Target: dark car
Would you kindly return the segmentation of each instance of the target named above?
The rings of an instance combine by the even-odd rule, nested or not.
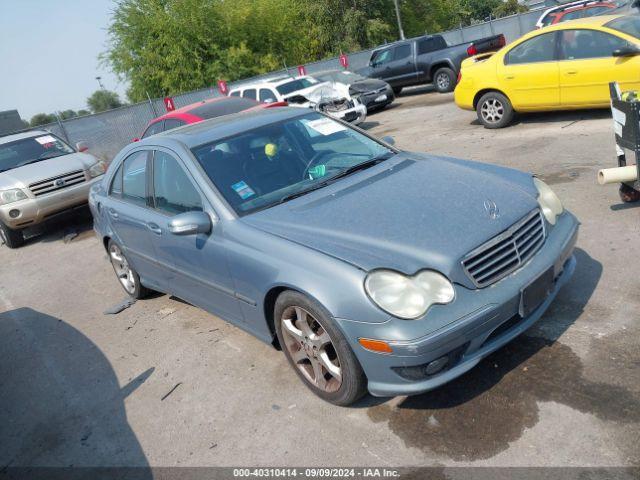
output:
[[[346,70],[331,70],[315,73],[313,77],[324,82],[331,82],[335,89],[340,85],[346,86],[349,96],[358,98],[366,107],[368,112],[375,110],[384,108],[395,100],[395,96],[392,88],[388,83],[378,79],[364,77],[356,73]]]
[[[450,92],[454,90],[461,63],[467,57],[500,49],[506,42],[504,35],[500,34],[469,42],[449,46],[444,38],[440,35],[430,35],[402,41],[380,47],[372,52],[368,66],[358,72],[366,77],[377,78],[389,83],[396,96],[402,91],[403,87],[424,84],[433,83],[437,91],[441,93]]]

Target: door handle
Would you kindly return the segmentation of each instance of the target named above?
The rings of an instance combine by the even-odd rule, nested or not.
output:
[[[146,224],[146,227],[152,232],[157,235],[161,235],[162,234],[162,230],[156,223],[150,222]]]
[[[115,209],[111,208],[109,208],[108,211],[109,215],[113,218],[115,219],[119,217],[119,215]]]
[[[577,71],[567,71],[567,73],[566,71],[567,75],[574,75],[578,73]]]
[[[515,76],[511,75],[512,76],[506,76],[505,79],[507,80],[511,80],[515,79]]]

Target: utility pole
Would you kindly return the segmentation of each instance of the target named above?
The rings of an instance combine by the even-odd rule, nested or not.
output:
[[[400,37],[401,41],[405,39],[405,37],[402,25],[399,4],[399,0],[394,0],[395,9]]]

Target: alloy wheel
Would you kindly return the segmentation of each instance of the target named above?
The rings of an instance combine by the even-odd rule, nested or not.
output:
[[[135,278],[133,272],[121,250],[117,245],[113,244],[110,247],[109,253],[110,259],[116,274],[123,287],[129,294],[133,295],[136,288]]]
[[[318,388],[326,392],[335,392],[340,388],[342,381],[342,371],[339,359],[331,338],[329,334],[315,318],[306,310],[297,306],[290,306],[284,310],[281,320],[282,331],[285,342],[285,346],[294,364],[308,381]]]
[[[444,90],[449,88],[450,84],[450,80],[449,76],[445,73],[439,73],[436,79],[437,86],[441,89]]]
[[[503,118],[504,114],[504,106],[498,99],[494,98],[489,98],[483,103],[481,108],[481,112],[483,119],[489,123],[497,123]]]

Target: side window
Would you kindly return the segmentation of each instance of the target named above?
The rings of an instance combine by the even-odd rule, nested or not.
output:
[[[143,132],[142,138],[146,138],[152,135],[162,132],[164,127],[163,128],[164,120],[163,122],[162,120],[157,122],[150,125],[144,133]]]
[[[395,61],[397,60],[401,60],[407,58],[411,56],[411,44],[404,44],[396,47],[395,46],[393,60]]]
[[[237,90],[232,92],[229,94],[229,96],[240,97],[240,92],[241,91]]]
[[[524,42],[518,45],[509,51],[505,58],[505,64],[519,64],[551,61],[555,60],[556,38],[555,32],[551,32],[545,34],[539,35]]]
[[[153,175],[154,205],[156,209],[171,215],[192,211],[202,211],[203,209],[201,197],[197,190],[185,171],[174,157],[162,151],[156,151],[154,156],[153,167]]]
[[[423,54],[432,52],[438,49],[434,38],[429,38],[427,39],[419,40],[417,44],[417,52],[419,56]]]
[[[122,193],[122,186],[123,184],[122,173],[123,168],[122,163],[118,168],[114,176],[110,187],[109,194],[114,196],[121,197]]]
[[[165,120],[164,131],[170,130],[184,125],[186,123],[181,120],[175,119],[167,119]]]
[[[561,18],[561,21],[566,21],[583,18],[585,15],[585,9],[577,9],[579,10],[570,11],[563,14]]]
[[[132,154],[124,160],[123,164],[122,187],[122,199],[129,202],[143,206],[146,206],[146,164],[148,155],[148,151],[140,151]]]
[[[259,90],[259,100],[262,102],[272,103],[277,101],[275,95],[271,89],[267,89],[263,88]]]
[[[245,98],[249,98],[255,100],[256,100],[256,89],[248,89],[244,91],[242,96]]]
[[[564,60],[571,60],[595,58],[612,56],[613,51],[629,45],[627,41],[615,36],[601,31],[582,29],[564,30],[561,34],[561,58]]]
[[[387,63],[391,61],[392,59],[392,51],[391,49],[387,49],[385,50],[379,51],[374,54],[370,62],[374,65],[379,65]]]

